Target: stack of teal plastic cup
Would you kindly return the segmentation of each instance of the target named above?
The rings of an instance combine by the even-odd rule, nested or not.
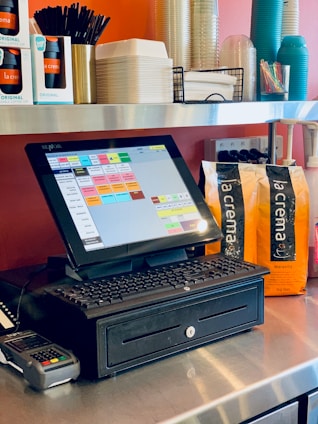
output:
[[[282,20],[283,12],[283,0],[253,0],[252,4],[251,25],[251,33],[250,37],[256,49],[257,77],[257,99],[260,100],[260,61],[263,59],[269,62],[274,62],[277,58],[277,53],[280,47],[281,43]]]
[[[308,65],[309,59],[308,51],[305,38],[300,35],[287,35],[283,39],[277,55],[277,61],[283,64],[290,65],[289,93],[288,100],[307,100]]]

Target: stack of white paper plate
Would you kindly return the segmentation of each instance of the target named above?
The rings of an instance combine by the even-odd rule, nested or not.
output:
[[[173,86],[172,59],[168,58],[164,43],[150,40],[130,39],[96,46],[96,71],[97,93],[97,103],[117,104],[122,103],[173,103]]]

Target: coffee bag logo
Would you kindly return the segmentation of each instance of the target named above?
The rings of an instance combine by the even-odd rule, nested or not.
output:
[[[279,173],[277,167],[266,166],[267,174],[269,179],[270,189],[270,216],[271,238],[271,261],[293,261],[296,259],[295,248],[295,208],[296,204],[295,195],[290,177],[290,175],[287,167],[279,169]]]
[[[238,166],[233,166],[233,164],[217,164],[219,198],[222,212],[222,230],[224,237],[221,241],[221,250],[228,256],[235,258],[242,259],[244,256],[244,237],[245,219],[244,202],[242,188]]]

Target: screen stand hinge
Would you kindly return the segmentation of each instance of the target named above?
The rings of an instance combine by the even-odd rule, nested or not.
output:
[[[164,252],[152,255],[145,257],[146,262],[149,267],[153,267],[167,264],[185,260],[189,258],[188,257],[185,249],[179,248],[181,249],[176,249],[166,252]]]
[[[158,253],[143,257],[139,257],[127,260],[101,263],[90,266],[75,268],[73,267],[66,256],[49,257],[48,264],[49,269],[56,268],[64,269],[65,276],[77,281],[83,281],[89,279],[93,279],[135,271],[141,271],[150,268],[164,265],[188,259],[187,253],[185,249],[182,248]]]
[[[74,269],[68,264],[65,265],[65,272],[66,276],[78,281],[88,280],[96,279],[104,277],[132,271],[132,263],[131,259],[126,261],[104,263],[96,264],[91,266],[83,267],[79,269]]]

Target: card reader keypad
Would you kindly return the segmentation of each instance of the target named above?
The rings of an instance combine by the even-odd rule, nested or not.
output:
[[[49,366],[50,365],[57,364],[68,359],[67,356],[66,356],[57,350],[53,348],[47,348],[49,349],[45,349],[35,352],[36,353],[29,355],[33,358],[39,362],[40,362],[43,367]]]

